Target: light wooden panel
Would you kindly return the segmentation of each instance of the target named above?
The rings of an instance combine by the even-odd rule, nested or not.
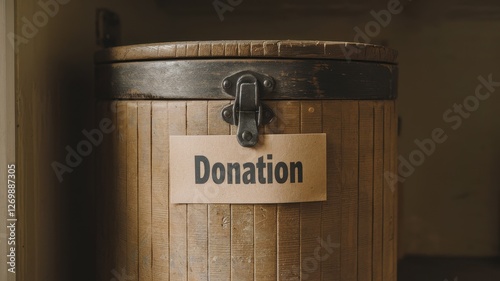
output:
[[[254,248],[254,205],[231,205],[231,265],[230,263],[231,271],[231,280],[251,280],[254,278],[255,270],[254,265],[255,261]],[[236,127],[231,125],[231,134],[236,135]]]
[[[277,224],[278,234],[277,243],[278,259],[277,266],[278,280],[294,280],[300,277],[300,204],[280,204],[277,208]],[[269,125],[269,131],[275,134],[287,134],[300,133],[300,102],[291,101],[274,104],[274,108],[277,116],[275,122]]]
[[[188,279],[190,281],[203,281],[208,280],[208,206],[205,204],[192,204],[187,206],[187,231]],[[208,131],[208,107],[206,101],[191,101],[187,103],[187,135],[207,135]]]
[[[226,281],[231,279],[231,269],[228,265],[231,261],[231,209],[229,204],[216,204],[208,206],[209,218],[208,241],[209,280],[217,280]],[[230,134],[230,126],[220,118],[220,109],[229,103],[226,101],[210,101],[208,104],[208,135],[226,135]]]
[[[170,241],[170,280],[186,281],[188,276],[187,267],[187,206],[184,204],[178,204],[176,205],[170,204],[170,223],[169,227]],[[168,109],[169,135],[186,135],[186,102],[180,101],[178,102],[169,102]]]
[[[321,238],[322,230],[322,202],[300,203],[300,250],[301,272],[301,278],[304,280],[321,280],[321,261],[317,259],[319,249],[319,256],[322,256],[322,249],[317,240]],[[322,104],[320,100],[313,102],[301,102],[300,116],[301,124],[301,133],[321,133],[323,129],[322,116]]]
[[[168,102],[152,102],[152,114],[151,118],[152,128],[152,220],[152,246],[153,250],[152,255],[152,272],[153,280],[168,280],[170,273],[170,260],[169,251],[170,247],[169,238],[169,211],[168,170],[169,161],[168,156],[169,144],[168,131],[169,133],[168,120]]]
[[[136,102],[127,102],[126,135],[127,144],[126,153],[127,157],[126,168],[126,177],[127,181],[126,188],[126,203],[127,207],[126,211],[127,225],[126,239],[127,265],[127,273],[131,276],[139,276],[138,267],[139,250],[138,241],[138,230],[139,226],[138,209],[138,155],[138,107]]]
[[[151,154],[151,102],[138,102],[138,131],[137,129],[138,136],[137,147],[138,153],[138,219],[139,223],[138,230],[138,243],[139,251],[138,264],[139,262],[138,275],[140,280],[152,281],[152,205]]]

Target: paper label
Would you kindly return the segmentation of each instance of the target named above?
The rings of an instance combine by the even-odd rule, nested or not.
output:
[[[239,204],[263,204],[326,201],[327,180],[326,157],[326,134],[285,134],[281,135],[260,135],[258,144],[252,148],[247,148],[240,146],[235,135],[213,136],[170,136],[170,197],[171,203],[195,203],[212,204],[216,203]]]

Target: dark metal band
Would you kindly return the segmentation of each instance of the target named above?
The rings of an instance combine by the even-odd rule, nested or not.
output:
[[[172,60],[129,62],[96,65],[96,83],[98,97],[104,99],[123,99],[127,100],[150,99],[214,100],[218,99],[231,100],[235,97],[224,92],[222,84],[224,78],[242,71],[252,71],[265,74],[273,78],[275,82],[273,91],[262,96],[262,100],[307,100],[330,99],[365,100],[388,100],[397,98],[397,82],[398,70],[397,65],[368,62],[352,62],[336,60],[281,60],[253,59],[249,60],[239,59],[214,59],[210,60]]]

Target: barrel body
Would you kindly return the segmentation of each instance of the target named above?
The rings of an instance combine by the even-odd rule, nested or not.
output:
[[[397,119],[395,99],[302,99],[288,98],[263,100],[276,114],[274,121],[259,128],[260,134],[290,134],[325,133],[327,141],[327,200],[323,202],[280,204],[171,204],[169,198],[169,166],[176,164],[169,162],[169,135],[230,135],[236,133],[236,127],[228,124],[221,117],[221,109],[235,101],[231,99],[176,99],[144,97],[139,96],[133,99],[102,99],[97,106],[99,127],[105,122],[110,129],[99,148],[97,166],[98,237],[97,244],[99,275],[97,280],[111,280],[120,276],[126,280],[157,281],[200,280],[310,280],[341,281],[396,280],[397,237],[397,189],[395,185],[397,142]]]

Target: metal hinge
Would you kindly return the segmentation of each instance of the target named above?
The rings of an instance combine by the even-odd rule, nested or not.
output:
[[[255,146],[258,142],[259,135],[258,131],[258,127],[269,123],[272,121],[275,115],[271,109],[260,101],[261,94],[270,93],[274,89],[275,81],[269,76],[250,71],[243,71],[225,78],[222,83],[222,88],[225,93],[235,96],[235,100],[233,104],[226,106],[222,109],[222,117],[227,123],[238,126],[237,133],[237,139],[240,145],[246,147],[250,147]]]

